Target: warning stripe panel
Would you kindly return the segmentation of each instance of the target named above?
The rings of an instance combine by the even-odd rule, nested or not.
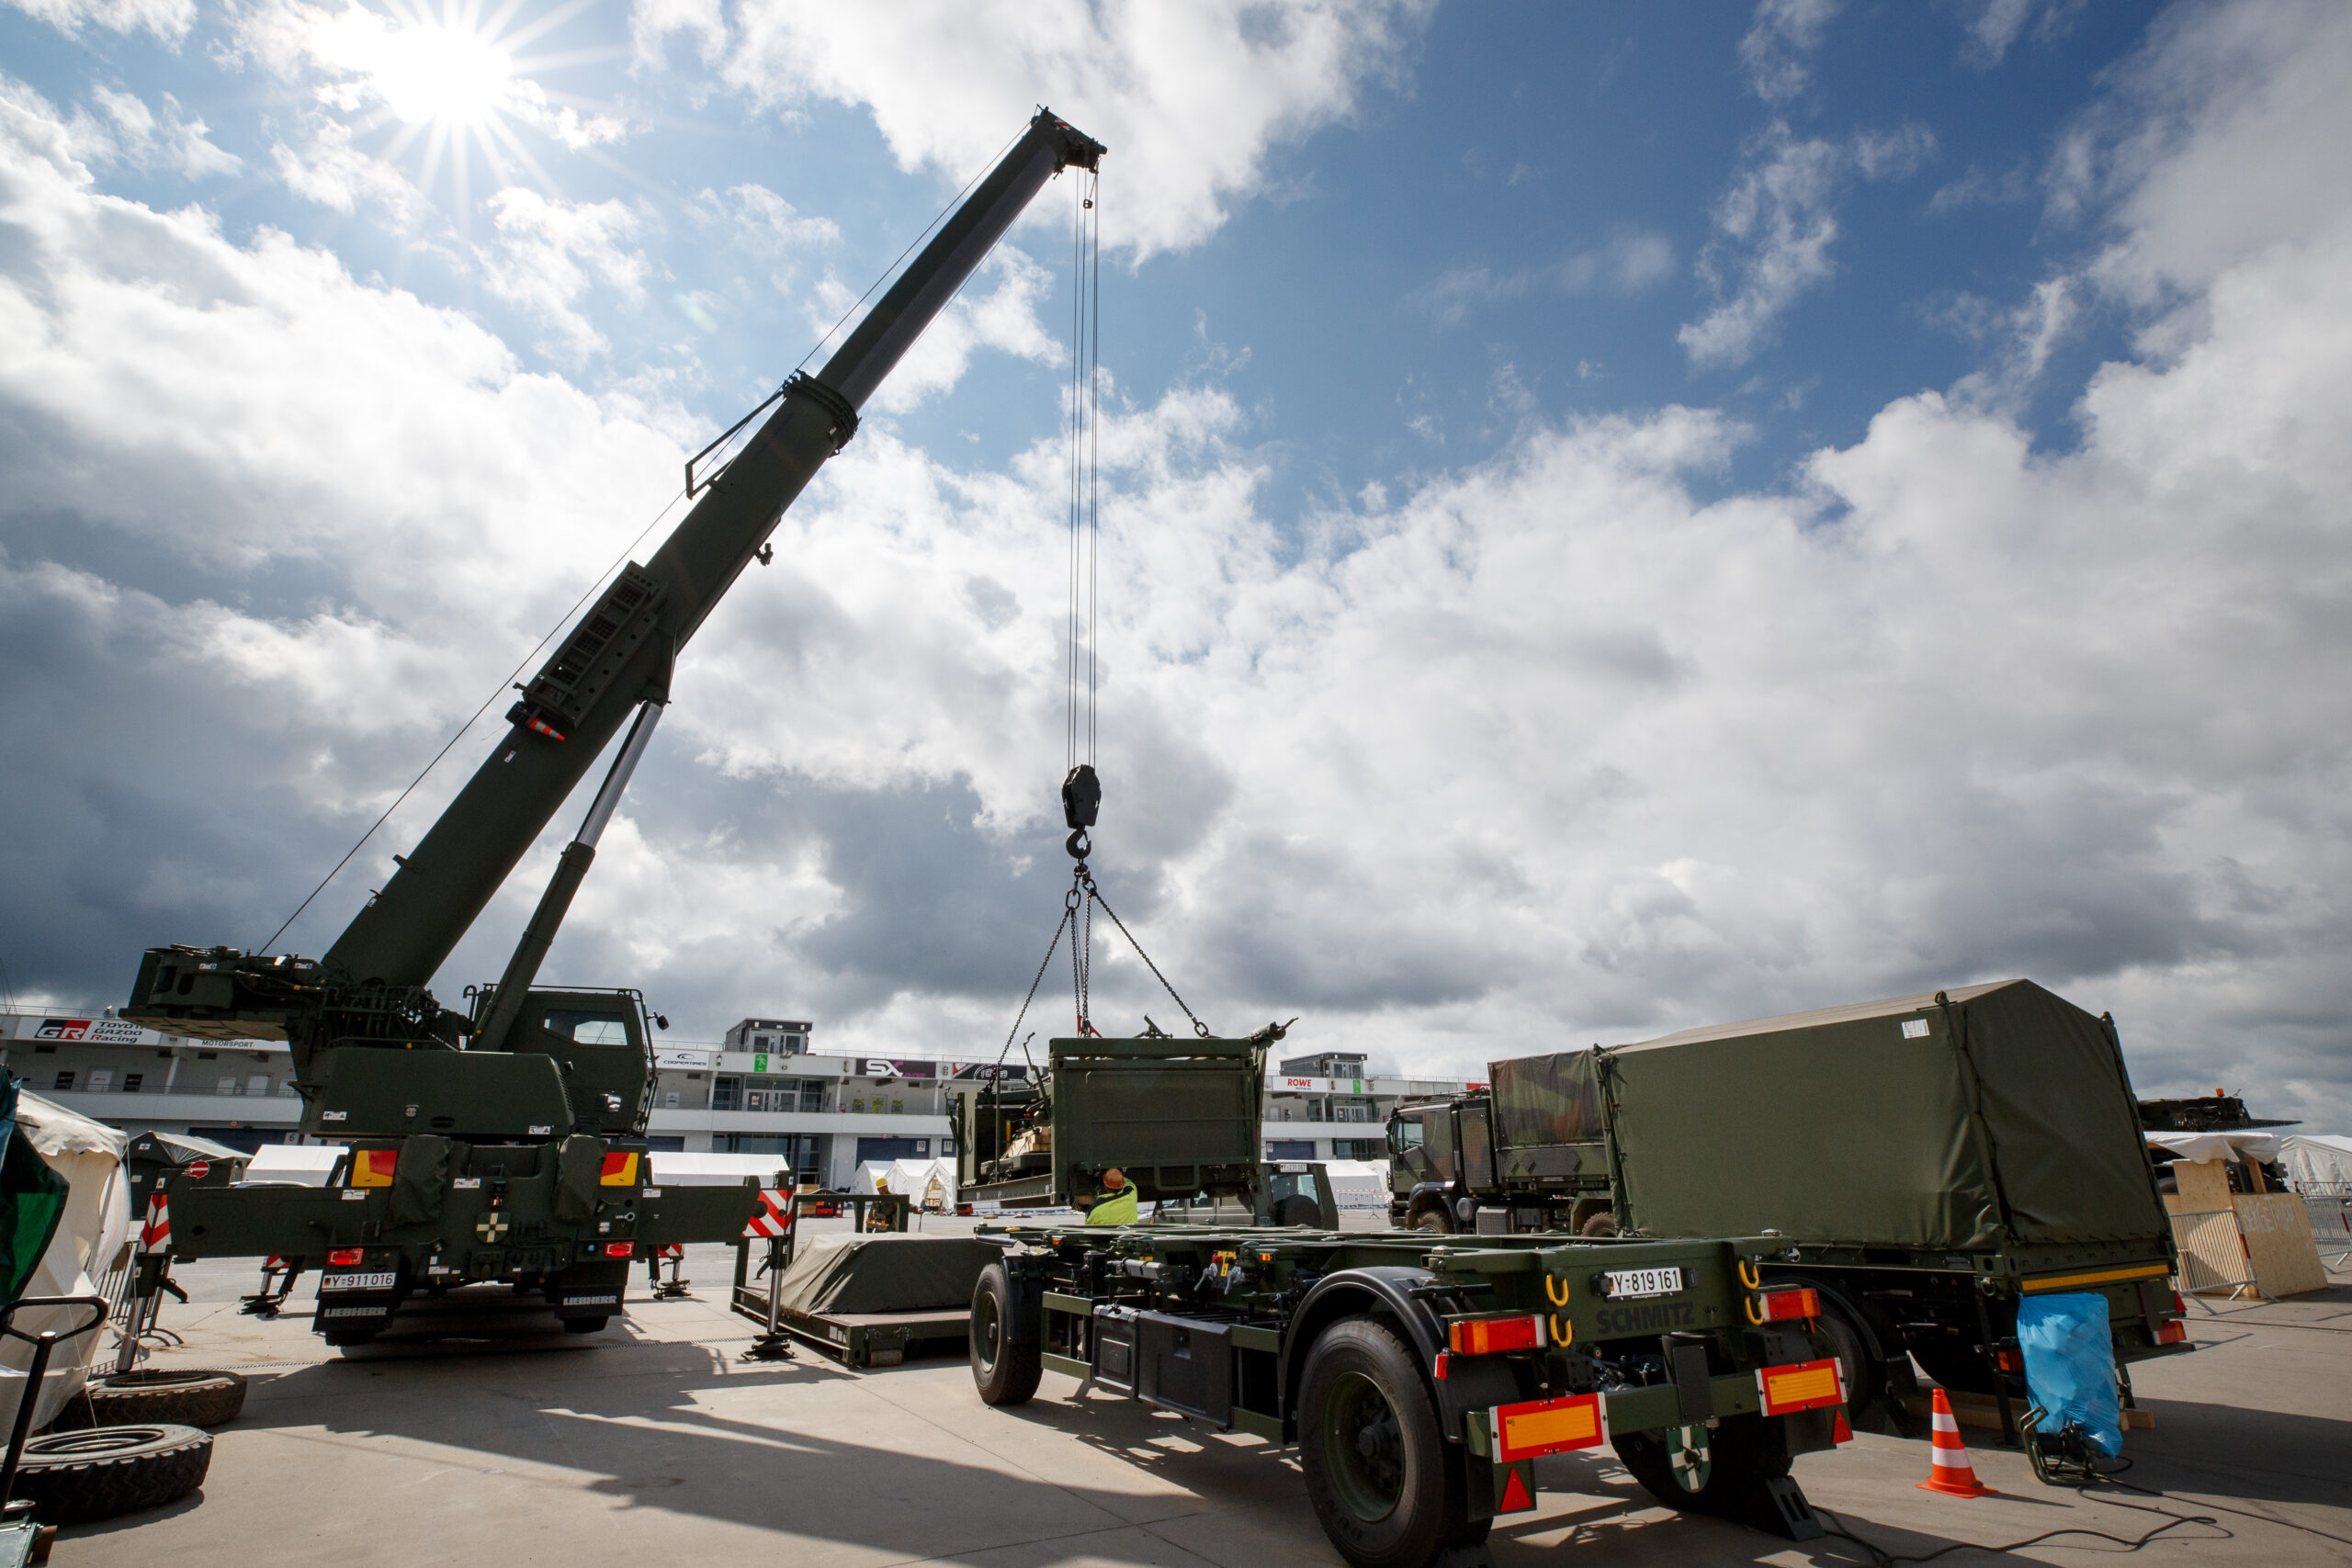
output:
[[[1773,1416],[1843,1404],[1845,1396],[1839,1365],[1834,1358],[1803,1363],[1761,1369],[1757,1372],[1764,1416]]]

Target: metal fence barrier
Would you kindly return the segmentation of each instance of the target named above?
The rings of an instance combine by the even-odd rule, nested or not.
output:
[[[2308,1185],[2301,1191],[2315,1244],[2329,1269],[2342,1269],[2352,1266],[2352,1194],[2341,1190],[2343,1184],[2331,1184],[2331,1189],[2315,1190]]]
[[[2208,1294],[2224,1294],[2233,1301],[2249,1294],[2271,1300],[2256,1280],[2254,1264],[2233,1209],[2216,1211],[2176,1213],[2170,1216],[2179,1257],[2179,1280],[2182,1294],[2211,1313],[2214,1309],[2201,1298]]]

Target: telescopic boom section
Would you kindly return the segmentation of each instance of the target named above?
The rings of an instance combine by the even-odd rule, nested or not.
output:
[[[425,986],[628,716],[640,703],[666,701],[673,660],[821,466],[854,435],[862,406],[1048,180],[1067,166],[1094,169],[1105,149],[1044,109],[815,377],[795,376],[774,412],[645,565],[631,562],[568,636],[509,714],[510,730],[382,888],[326,953],[326,963],[356,981]]]

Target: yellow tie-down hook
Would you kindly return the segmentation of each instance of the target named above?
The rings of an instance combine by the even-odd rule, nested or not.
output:
[[[1563,1311],[1555,1311],[1551,1316],[1549,1325],[1551,1340],[1555,1346],[1565,1348],[1572,1344],[1574,1336],[1572,1322]],[[1544,1278],[1544,1289],[1547,1297],[1555,1309],[1565,1309],[1570,1303],[1570,1288],[1567,1281],[1547,1272]]]

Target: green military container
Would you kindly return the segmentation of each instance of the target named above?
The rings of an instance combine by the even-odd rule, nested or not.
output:
[[[1271,1044],[1283,1037],[1284,1026],[1272,1024],[1245,1039],[1166,1036],[1061,1038],[1050,1041],[1048,1071],[1037,1086],[988,1081],[959,1089],[951,1105],[959,1162],[959,1201],[984,1207],[1089,1206],[1100,1193],[1104,1171],[1118,1168],[1144,1202],[1248,1197],[1258,1190],[1266,1056]]]
[[[2170,1281],[2177,1259],[2113,1023],[2022,978],[1680,1032],[1637,1043],[1494,1064],[1492,1091],[1399,1111],[1390,1123],[1401,1205],[1429,1228],[1507,1231],[1596,1225],[1663,1237],[1767,1233],[1784,1239],[1779,1271],[1819,1288],[1860,1405],[1876,1396],[1893,1424],[1914,1395],[1911,1359],[1952,1392],[2007,1401],[2023,1393],[2014,1325],[2025,1296],[2058,1292],[2104,1294],[2119,1364],[2189,1349]],[[1467,1157],[1483,1137],[1494,1145],[1484,1178]],[[1437,1156],[1436,1125],[1466,1128]]]

